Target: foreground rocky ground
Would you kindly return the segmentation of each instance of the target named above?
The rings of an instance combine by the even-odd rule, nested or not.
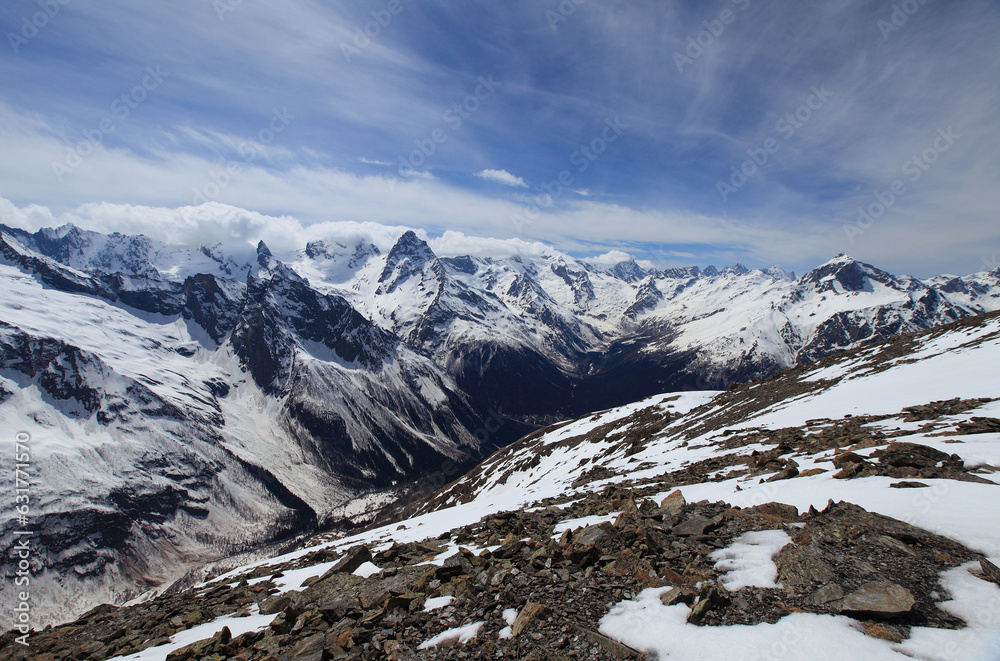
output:
[[[839,613],[855,617],[867,635],[896,642],[907,637],[911,626],[960,628],[966,623],[939,609],[939,573],[975,559],[982,562],[982,579],[1000,583],[1000,572],[991,563],[953,541],[847,503],[832,503],[822,511],[800,512],[776,502],[743,509],[722,503],[687,503],[678,490],[657,503],[644,496],[662,484],[634,490],[613,487],[570,504],[541,503],[534,511],[501,512],[423,543],[398,544],[376,553],[361,544],[340,555],[320,550],[283,565],[260,567],[229,584],[221,582],[131,607],[99,607],[74,623],[32,635],[30,649],[14,643],[12,633],[0,638],[0,651],[9,659],[97,661],[163,644],[175,633],[225,615],[277,614],[265,629],[232,637],[229,629],[169,654],[169,661],[260,660],[515,658],[524,659],[643,659],[643,654],[597,632],[610,607],[648,587],[672,586],[662,597],[663,604],[691,604],[689,622],[703,626],[774,622],[792,612]],[[784,529],[792,540],[774,558],[781,588],[748,587],[731,592],[724,588],[713,552],[728,546],[746,532]],[[307,579],[302,589],[281,593],[277,580],[299,568],[337,561],[320,575]],[[481,622],[474,637],[460,644],[455,638],[423,650],[420,646],[444,631]],[[562,520],[604,515],[609,520],[554,535],[553,528]],[[369,576],[355,574],[368,563],[382,569]]]

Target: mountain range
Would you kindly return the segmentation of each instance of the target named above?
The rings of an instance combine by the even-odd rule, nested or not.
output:
[[[798,278],[780,268],[647,268],[630,259],[610,264],[577,259],[556,251],[500,257],[437,255],[415,231],[402,231],[389,248],[369,239],[312,241],[299,250],[273,253],[264,243],[173,247],[142,236],[96,233],[69,225],[32,232],[0,225],[0,418],[5,428],[31,435],[32,527],[37,533],[34,571],[42,622],[63,620],[106,600],[118,603],[168,586],[205,563],[331,526],[372,522],[386,506],[450,482],[481,459],[538,427],[670,391],[719,389],[878,340],[1000,309],[1000,271],[923,280],[891,274],[842,254]],[[11,511],[0,522],[5,537],[18,527]]]
[[[734,383],[728,390],[666,393],[547,426],[496,452],[462,477],[426,499],[395,509],[367,530],[319,533],[280,553],[202,570],[202,581],[120,607],[101,605],[71,623],[42,631],[0,634],[0,654],[15,660],[69,658],[85,661],[192,661],[206,659],[554,659],[844,659],[853,655],[878,661],[1000,658],[1000,509],[996,505],[1000,466],[1000,383],[995,372],[1000,350],[1000,311],[873,343],[785,370],[756,383]]]

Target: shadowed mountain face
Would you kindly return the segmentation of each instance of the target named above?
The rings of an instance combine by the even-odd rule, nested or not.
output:
[[[558,253],[504,258],[440,257],[414,232],[403,233],[393,245],[313,241],[302,250],[275,254],[265,245],[170,247],[140,236],[105,235],[69,226],[32,233],[0,226],[0,420],[6,428],[30,433],[33,451],[33,520],[39,533],[36,574],[48,597],[38,616],[57,620],[106,600],[122,600],[169,583],[207,560],[251,549],[343,519],[369,521],[413,483],[437,484],[537,426],[671,390],[702,390],[763,377],[776,370],[895,334],[922,329],[1000,307],[1000,272],[922,281],[889,274],[841,255],[799,279],[777,267],[762,271],[741,267],[650,270],[630,261],[608,266],[590,264]],[[8,512],[0,524],[8,534],[17,525]]]

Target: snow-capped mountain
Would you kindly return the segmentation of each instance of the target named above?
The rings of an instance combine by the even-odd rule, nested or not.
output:
[[[299,549],[224,571],[188,590],[123,608],[100,608],[68,626],[30,634],[31,650],[15,644],[16,631],[0,637],[0,649],[16,661],[40,652],[60,658],[168,659],[227,658],[409,658],[766,659],[978,659],[1000,659],[1000,417],[1000,313],[988,313],[917,334],[900,336],[781,372],[761,382],[736,384],[728,390],[668,393],[549,426],[492,455],[483,464],[394,522],[347,536],[321,536]]]
[[[118,601],[169,582],[203,561],[251,548],[340,518],[367,520],[400,493],[386,490],[422,480],[422,489],[450,481],[459,469],[537,426],[670,390],[719,387],[884,337],[921,329],[1000,307],[1000,272],[921,280],[893,276],[842,255],[800,278],[779,269],[646,269],[631,260],[602,266],[555,252],[507,257],[438,256],[415,231],[402,231],[389,246],[369,237],[310,241],[302,250],[272,251],[263,243],[177,248],[141,236],[107,235],[68,226],[31,233],[0,226],[0,339],[0,416],[6,428],[30,433],[35,442],[34,523],[43,531],[35,566],[53,617],[61,617],[103,600]],[[5,533],[16,524],[6,511]]]
[[[252,265],[198,256],[202,251],[175,251],[138,238],[114,241],[129,258],[109,258],[104,237],[72,230],[28,236],[5,230],[0,235],[2,295],[0,302],[0,418],[5,429],[31,434],[32,528],[38,531],[33,567],[42,601],[35,604],[38,618],[58,618],[105,601],[122,601],[150,588],[163,587],[202,562],[265,544],[347,514],[370,517],[382,501],[365,499],[348,511],[352,499],[448,467],[465,465],[502,444],[500,424],[473,406],[444,371],[368,320],[336,294],[320,294],[260,245]],[[94,254],[124,270],[110,274],[95,267]],[[8,536],[17,522],[8,511],[2,527]]]
[[[451,373],[463,391],[525,421],[541,424],[668,390],[724,386],[733,381],[761,378],[779,369],[903,332],[912,332],[1000,307],[1000,271],[925,281],[906,276],[897,277],[842,255],[798,278],[778,267],[754,271],[743,267],[646,270],[631,260],[603,267],[553,251],[539,256],[517,256],[500,259],[468,256],[439,257],[415,233],[407,231],[383,258],[374,246],[357,245],[315,258],[306,251],[285,261],[315,286],[339,293],[374,323],[392,331]]]

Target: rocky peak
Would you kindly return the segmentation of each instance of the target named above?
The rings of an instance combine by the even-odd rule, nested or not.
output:
[[[389,253],[388,258],[388,263],[397,262],[403,259],[411,259],[417,261],[427,261],[437,258],[427,243],[416,235],[412,230],[408,230],[399,238]]]
[[[802,276],[802,284],[814,284],[818,292],[838,292],[837,288],[833,283],[838,283],[842,291],[850,292],[873,291],[872,280],[896,289],[902,289],[896,278],[890,274],[875,267],[855,260],[844,254],[840,254],[828,262]]]
[[[738,276],[743,275],[749,272],[749,270],[746,266],[741,263],[737,263],[733,265],[725,267],[720,273],[724,275],[731,275]]]
[[[308,242],[305,249],[306,256],[313,260],[322,259],[330,259],[342,255],[346,250],[346,246],[338,242],[331,242],[320,240]]]
[[[438,289],[444,278],[444,268],[427,243],[416,235],[412,230],[408,230],[400,237],[387,256],[386,263],[378,280],[381,285],[377,293],[391,293],[410,278],[423,273],[426,268],[430,268],[439,283],[433,289]]]
[[[632,283],[637,282],[646,277],[647,273],[643,268],[636,263],[634,259],[620,262],[614,265],[609,271],[614,276],[626,282]]]

